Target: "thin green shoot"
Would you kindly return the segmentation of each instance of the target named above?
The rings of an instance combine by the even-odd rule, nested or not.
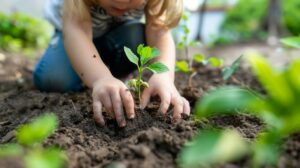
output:
[[[141,100],[141,92],[143,88],[143,87],[147,87],[149,86],[147,82],[143,81],[142,78],[144,71],[147,69],[154,73],[161,73],[165,72],[169,70],[167,66],[162,63],[157,61],[155,62],[150,63],[152,60],[160,55],[160,51],[158,49],[147,46],[142,45],[141,43],[137,48],[137,52],[139,56],[139,57],[133,53],[131,49],[125,46],[124,49],[126,55],[130,62],[134,63],[137,66],[138,74],[136,79],[129,80],[128,84],[131,89],[137,94],[139,101],[140,104]]]
[[[241,62],[243,55],[242,55],[235,60],[234,61],[229,67],[225,67],[222,71],[223,78],[224,80],[228,80],[240,67]]]

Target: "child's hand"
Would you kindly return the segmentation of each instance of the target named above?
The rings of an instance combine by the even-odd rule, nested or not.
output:
[[[154,74],[150,79],[148,83],[149,83],[149,88],[145,89],[142,95],[142,108],[146,107],[149,101],[151,96],[156,95],[160,96],[161,102],[159,111],[164,114],[166,113],[171,103],[174,107],[173,118],[174,122],[181,118],[182,113],[184,113],[188,115],[190,114],[190,106],[188,101],[183,97],[179,94],[172,80],[168,75],[168,73],[164,73],[162,74]]]
[[[127,117],[131,119],[134,118],[134,103],[133,98],[130,92],[127,88],[124,83],[117,79],[112,76],[108,76],[110,77],[106,77],[99,79],[94,83],[93,88],[92,99],[93,97],[93,108],[94,118],[96,122],[102,125],[106,124],[105,123],[102,113],[102,107],[104,107],[113,118],[116,118],[117,122],[120,127],[124,127],[126,124],[126,119],[125,119],[123,107],[124,107],[126,111]]]

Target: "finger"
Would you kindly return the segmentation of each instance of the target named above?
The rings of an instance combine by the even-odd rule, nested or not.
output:
[[[122,100],[120,96],[119,90],[115,90],[110,92],[113,108],[114,113],[118,124],[120,128],[121,127],[125,127],[126,123],[124,115],[123,108]]]
[[[110,96],[109,94],[102,94],[100,98],[100,100],[110,116],[111,116],[114,120],[115,116],[113,112],[113,108]]]
[[[181,98],[183,99],[184,106],[183,104],[183,113],[189,116],[190,114],[190,104],[185,98]]]
[[[129,119],[133,119],[135,117],[134,106],[134,102],[133,98],[131,94],[128,90],[129,89],[124,88],[126,89],[122,89],[121,92],[121,98],[125,108],[127,116]]]
[[[172,97],[172,103],[174,106],[173,119],[175,122],[181,118],[181,113],[183,113],[184,104],[183,101],[179,95]]]
[[[93,100],[93,117],[96,122],[97,123],[101,125],[102,126],[106,125],[105,124],[105,123],[102,113],[102,107],[101,102],[97,100]]]
[[[159,95],[161,100],[160,109],[159,107],[159,112],[163,113],[161,114],[166,114],[171,102],[171,95],[165,92],[160,92]]]
[[[150,100],[152,89],[150,88],[146,88],[143,92],[142,94],[141,107],[143,109],[146,107]]]

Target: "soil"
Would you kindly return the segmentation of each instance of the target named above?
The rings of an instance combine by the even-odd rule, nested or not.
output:
[[[92,118],[91,95],[91,91],[86,89],[77,93],[49,93],[41,92],[34,88],[31,79],[31,75],[34,63],[19,56],[6,56],[5,60],[0,61],[0,144],[7,143],[15,141],[15,130],[21,124],[29,122],[35,117],[46,112],[56,113],[59,118],[60,122],[59,128],[45,141],[44,146],[55,145],[60,147],[65,150],[69,159],[67,167],[74,168],[100,167],[121,168],[133,167],[146,168],[151,167],[165,168],[178,167],[176,159],[182,146],[197,133],[206,128],[217,127],[222,128],[226,127],[238,130],[242,136],[250,141],[254,140],[257,134],[263,127],[263,123],[255,117],[249,115],[221,116],[199,122],[190,117],[185,116],[180,122],[173,123],[171,119],[172,107],[166,116],[163,116],[158,113],[159,101],[153,100],[144,111],[138,110],[136,119],[127,121],[127,127],[120,129],[117,125],[115,121],[106,116],[106,127],[96,125]],[[193,111],[196,101],[202,97],[208,90],[223,85],[235,85],[248,87],[263,93],[263,90],[247,68],[240,69],[229,81],[222,80],[221,70],[205,66],[199,66],[198,71],[198,75],[194,77],[192,88],[187,88],[188,75],[183,73],[176,73],[176,85],[182,95],[189,100]],[[300,167],[300,135],[294,135],[286,139],[283,147],[283,152],[276,167]],[[250,167],[249,158],[245,157],[240,161],[217,166],[227,168]],[[22,167],[22,163],[14,162],[10,159],[0,159],[0,167]]]

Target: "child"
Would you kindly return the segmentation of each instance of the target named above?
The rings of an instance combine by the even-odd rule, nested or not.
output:
[[[123,128],[126,124],[123,109],[124,106],[127,117],[132,120],[135,116],[134,111],[134,102],[132,96],[123,82],[119,79],[125,77],[135,69],[135,65],[128,61],[123,50],[124,45],[130,48],[134,51],[139,44],[146,44],[159,49],[161,53],[157,60],[167,65],[170,71],[160,74],[154,74],[149,80],[149,88],[145,89],[142,95],[142,109],[146,106],[150,100],[150,96],[157,95],[160,97],[161,101],[159,112],[165,114],[171,103],[174,108],[173,119],[177,120],[181,118],[182,113],[189,115],[190,111],[189,102],[179,94],[174,84],[175,46],[169,29],[175,26],[181,18],[182,8],[182,0],[64,0],[49,0],[46,12],[46,16],[51,23],[55,26],[55,32],[50,44],[44,55],[37,64],[33,76],[34,83],[38,89],[45,91],[58,91],[62,92],[73,91],[78,91],[81,87],[82,82],[87,86],[92,89],[93,107],[93,115],[96,122],[102,125],[105,124],[102,113],[103,106],[112,116],[115,117],[119,126]],[[146,25],[138,22],[145,13]]]

